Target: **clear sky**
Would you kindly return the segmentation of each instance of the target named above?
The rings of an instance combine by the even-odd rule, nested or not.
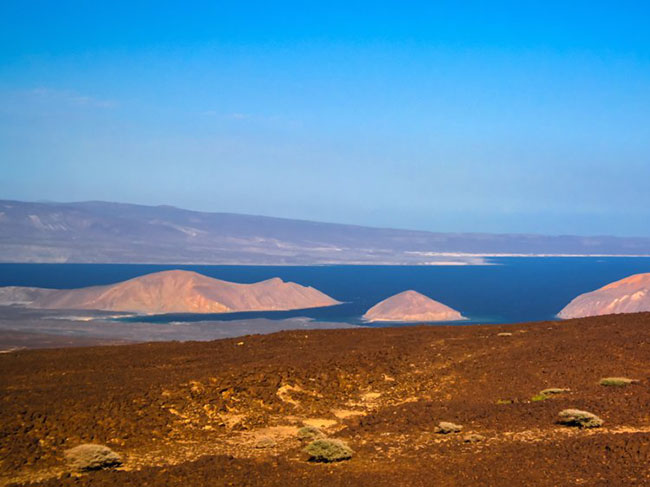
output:
[[[650,236],[650,3],[642,1],[384,2],[242,2],[2,1],[0,9],[0,198],[63,201],[101,200],[171,205],[200,210],[237,212],[379,226],[449,231],[525,232],[551,234],[605,234]]]

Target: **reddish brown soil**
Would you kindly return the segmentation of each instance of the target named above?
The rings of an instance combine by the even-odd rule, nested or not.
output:
[[[500,326],[417,327],[288,332],[201,343],[165,343],[68,349],[21,351],[0,356],[0,483],[45,485],[142,486],[263,485],[301,486],[311,484],[392,486],[650,485],[650,313],[555,322]],[[328,465],[308,463],[294,432],[303,424],[324,424],[328,435],[345,440],[356,451],[351,461]],[[62,451],[83,442],[102,442],[126,457],[123,469],[69,476]],[[566,408],[584,409],[600,416],[606,422],[600,429],[582,430],[556,425],[557,412]],[[600,377],[627,376],[640,382],[621,388],[599,386]],[[436,435],[435,428],[440,420],[463,424],[463,434]],[[548,387],[570,388],[572,392],[533,402],[530,397]],[[261,436],[273,437],[277,444],[270,448],[254,448]],[[464,433],[478,433],[486,437],[478,443],[464,443]]]

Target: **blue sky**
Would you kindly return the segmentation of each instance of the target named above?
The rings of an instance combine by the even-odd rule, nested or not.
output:
[[[0,198],[65,201],[102,200],[171,205],[200,210],[238,212],[380,226],[447,231],[512,232],[556,234],[650,235],[650,5],[642,2],[216,2],[33,2],[3,1],[0,10]]]

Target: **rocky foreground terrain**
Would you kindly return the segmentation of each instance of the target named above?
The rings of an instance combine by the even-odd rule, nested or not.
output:
[[[295,331],[207,342],[146,344],[12,352],[0,356],[0,468],[2,484],[57,486],[255,486],[274,485],[463,486],[650,485],[650,313],[502,326],[461,326]],[[350,460],[333,463],[310,463],[296,432],[304,425],[318,426],[327,436],[345,441],[354,452]],[[70,472],[63,451],[89,441],[108,446],[124,459],[121,468],[80,474]],[[598,428],[577,428],[558,424],[558,414],[567,408],[592,412],[604,421]],[[439,433],[440,420],[463,426],[460,432]],[[625,383],[599,381],[611,376],[633,379]],[[552,388],[556,393],[539,393]]]

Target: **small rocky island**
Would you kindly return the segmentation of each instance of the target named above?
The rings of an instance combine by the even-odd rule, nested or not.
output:
[[[98,310],[132,312],[146,314],[185,313],[224,313],[228,312],[292,310],[336,305],[340,302],[313,288],[275,278],[251,284],[235,283],[211,278],[195,272],[182,270],[170,270],[145,275],[115,284],[74,289],[51,289],[24,287],[0,287],[0,305],[12,305],[43,309]]]
[[[557,316],[563,319],[567,319],[601,315],[650,311],[650,272],[631,276],[609,284],[597,290],[580,295],[571,301]]]
[[[412,290],[408,290],[392,296],[382,301],[371,308],[362,316],[365,321],[412,322],[422,321],[426,322],[447,321],[454,321],[466,319],[459,312],[418,292]]]

